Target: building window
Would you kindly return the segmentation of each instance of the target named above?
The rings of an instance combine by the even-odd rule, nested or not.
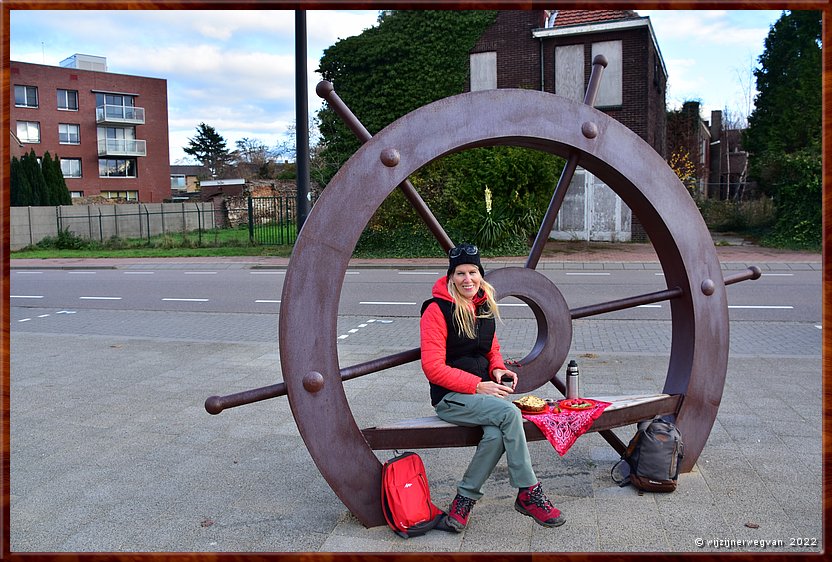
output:
[[[40,143],[40,126],[38,122],[18,121],[17,124],[17,136],[20,141],[26,143]]]
[[[80,125],[76,124],[59,124],[59,144],[80,144]]]
[[[185,191],[187,186],[186,183],[186,178],[184,174],[177,174],[175,175],[171,175],[171,189],[175,191]]]
[[[72,199],[76,199],[84,197],[84,192],[82,191],[70,191],[70,194]]]
[[[621,106],[623,103],[623,74],[622,51],[622,43],[619,39],[615,41],[609,41],[593,43],[592,48],[592,59],[601,54],[606,57],[608,64],[604,71],[603,75],[596,98],[595,107],[604,107]]]
[[[125,159],[99,159],[99,177],[136,177],[136,158],[127,158]]]
[[[585,96],[584,73],[584,48],[582,44],[574,45],[558,46],[555,50],[555,94],[576,101],[583,101]]]
[[[78,111],[78,92],[74,90],[57,89],[57,106],[59,110],[67,110]]]
[[[472,53],[470,56],[470,90],[475,91],[493,89],[497,88],[497,52],[482,52],[480,53]]]
[[[105,118],[132,119],[135,117],[135,101],[134,96],[115,94],[107,94],[98,92],[96,95],[96,108],[103,108]]]
[[[15,107],[29,107],[38,108],[38,91],[36,86],[15,85]]]
[[[108,199],[121,199],[131,201],[138,201],[138,191],[101,191],[100,195]]]
[[[81,158],[60,158],[60,165],[64,178],[82,178],[81,167]]]

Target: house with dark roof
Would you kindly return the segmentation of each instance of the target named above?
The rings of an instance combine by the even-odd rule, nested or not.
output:
[[[649,17],[643,17],[631,10],[512,10],[498,12],[496,20],[481,36],[469,54],[470,69],[468,91],[494,88],[523,88],[540,90],[582,101],[591,71],[592,59],[600,53],[608,59],[594,107],[626,125],[665,158],[666,147],[666,91],[667,73]],[[580,168],[574,176],[551,236],[557,239],[610,240],[646,240],[643,229],[628,207],[604,183]]]

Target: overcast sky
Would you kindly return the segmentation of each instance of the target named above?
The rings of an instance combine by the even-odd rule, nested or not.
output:
[[[181,151],[202,121],[216,129],[226,140],[231,150],[241,138],[256,139],[271,147],[286,139],[288,129],[295,121],[294,87],[294,11],[201,10],[183,11],[160,10],[102,11],[14,10],[10,12],[10,60],[53,65],[76,53],[104,56],[110,72],[167,79],[168,93],[171,163],[176,163],[187,156]],[[746,114],[755,84],[751,72],[762,52],[769,27],[779,18],[781,11],[667,11],[639,10],[638,14],[650,17],[669,74],[667,100],[669,108],[679,107],[684,100],[701,100],[705,119],[713,109],[728,109],[736,114]],[[321,105],[313,89],[321,77],[314,72],[324,49],[340,39],[355,35],[375,25],[378,11],[308,11],[307,16],[307,45],[310,118]]]

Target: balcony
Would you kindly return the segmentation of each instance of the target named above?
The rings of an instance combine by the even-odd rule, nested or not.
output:
[[[144,108],[128,106],[106,104],[96,107],[96,120],[97,124],[122,124],[139,125],[145,123],[145,119]]]
[[[146,140],[120,139],[100,139],[98,142],[98,156],[121,156],[125,157],[146,156]]]

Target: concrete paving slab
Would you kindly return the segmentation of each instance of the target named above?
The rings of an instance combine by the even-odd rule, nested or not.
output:
[[[821,362],[819,354],[783,360],[776,357],[731,357],[725,399],[711,437],[693,472],[683,475],[675,494],[639,494],[632,488],[617,488],[608,474],[617,457],[597,434],[584,435],[563,458],[544,441],[529,444],[534,466],[548,494],[568,518],[564,527],[546,530],[513,510],[514,491],[509,487],[504,461],[496,468],[464,534],[433,533],[404,541],[384,527],[365,529],[344,507],[317,471],[297,431],[285,397],[210,415],[201,408],[206,396],[272,384],[280,364],[272,342],[170,341],[152,337],[80,336],[17,332],[11,335],[11,396],[10,546],[16,552],[614,552],[796,552],[787,542],[795,537],[822,538]],[[416,365],[351,380],[345,387],[356,418],[364,425],[404,416],[430,415],[426,381]],[[666,356],[593,352],[581,358],[586,394],[615,389],[650,389],[664,377],[632,376],[666,369]],[[436,504],[446,509],[472,449],[422,450]],[[768,408],[784,391],[784,364],[793,380],[800,380],[800,392],[815,399],[807,409]],[[342,361],[350,365],[398,349],[371,344],[338,346]],[[626,441],[634,429],[622,428],[615,431]],[[784,543],[761,546],[763,538]],[[718,542],[734,540],[731,548]],[[382,461],[391,453],[380,451]]]

